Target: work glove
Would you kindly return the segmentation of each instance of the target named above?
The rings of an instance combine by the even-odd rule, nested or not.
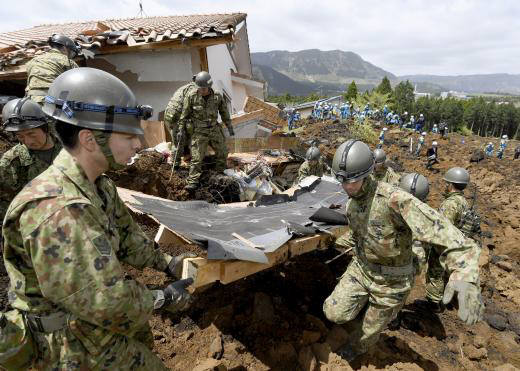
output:
[[[155,299],[154,304],[154,309],[165,309],[171,312],[183,311],[189,308],[192,301],[192,297],[186,289],[190,285],[195,281],[191,278],[180,280],[172,283],[162,290],[155,290],[154,295]]]
[[[192,258],[196,257],[196,255],[192,253],[188,252],[173,257],[165,270],[165,273],[179,280],[182,276],[183,263],[184,259],[188,258]]]
[[[457,294],[459,310],[458,311],[458,317],[467,324],[473,324],[481,320],[484,310],[484,303],[480,292],[480,288],[475,284],[458,280],[450,280],[446,286],[442,300],[445,305],[449,304],[453,298],[456,291]]]
[[[229,126],[228,128],[228,132],[230,136],[234,136],[235,135],[233,127]]]

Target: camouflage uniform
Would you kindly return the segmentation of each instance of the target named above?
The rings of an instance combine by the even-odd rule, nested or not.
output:
[[[79,68],[76,62],[68,58],[68,56],[61,53],[60,50],[52,49],[47,52],[32,59],[27,65],[27,76],[26,96],[28,96],[35,102],[41,105],[43,105],[45,97],[50,86],[54,79],[62,73],[73,68]]]
[[[384,182],[389,184],[398,186],[400,181],[401,176],[397,173],[391,168],[385,165],[381,171],[374,171],[374,178],[378,181]]]
[[[312,175],[316,176],[321,177],[327,172],[327,167],[325,163],[320,159],[319,161],[315,161],[314,164],[307,160],[303,162],[300,166],[298,171],[298,175],[294,183],[297,184],[304,178]]]
[[[212,147],[216,154],[216,171],[222,171],[226,168],[227,156],[228,152],[222,127],[217,122],[218,114],[220,114],[222,120],[228,129],[232,127],[230,115],[225,102],[221,94],[210,89],[210,94],[204,97],[198,93],[198,90],[193,90],[188,93],[184,100],[183,107],[180,119],[180,129],[185,129],[187,136],[191,138],[190,144],[192,157],[188,180],[188,184],[198,184],[202,171],[202,164],[203,160],[206,155],[208,144]]]
[[[37,151],[30,150],[23,144],[17,144],[2,156],[0,160],[0,179],[2,180],[0,184],[0,226],[11,201],[21,190],[26,184],[47,169],[52,162],[56,157],[62,148],[61,144],[57,138],[53,137],[54,147],[47,151]],[[44,152],[49,157],[48,162],[41,156],[41,152]]]
[[[439,304],[442,299],[446,283],[448,278],[443,268],[440,263],[440,258],[439,254],[435,249],[429,248],[428,257],[428,264],[426,274],[426,299]],[[448,194],[439,209],[440,213],[446,217],[453,225],[459,229],[462,213],[469,208],[468,203],[464,196],[463,192],[459,191],[455,191]]]
[[[52,165],[43,173],[28,184],[15,198],[9,208],[3,229],[5,241],[3,257],[10,280],[9,299],[11,306],[25,312],[28,319],[33,315],[65,314],[67,321],[51,333],[32,328],[39,354],[36,366],[42,369],[76,369],[115,370],[130,369],[165,370],[163,364],[140,339],[146,338],[151,343],[148,323],[154,307],[153,292],[137,281],[125,279],[122,261],[136,268],[152,267],[160,271],[165,270],[172,257],[161,253],[140,229],[119,197],[115,186],[107,176],[100,176],[94,185],[87,178],[83,170],[66,150],[62,150]]]
[[[197,87],[192,81],[176,90],[169,102],[164,113],[164,121],[171,134],[172,140],[181,150],[177,155],[176,165],[180,165],[180,156],[188,152],[189,146],[189,138],[184,137],[181,147],[176,141],[179,125],[179,121],[183,106],[184,99],[187,93],[189,93],[192,89],[196,91]]]
[[[355,328],[350,339],[351,345],[355,352],[359,354],[366,352],[370,346],[376,343],[380,333],[397,314],[403,305],[413,285],[415,271],[412,261],[413,253],[411,248],[413,240],[429,243],[441,254],[441,263],[452,275],[450,279],[478,283],[479,271],[478,262],[479,252],[472,240],[465,238],[462,233],[434,210],[408,193],[386,183],[375,181],[369,177],[364,180],[360,196],[350,199],[347,205],[347,213],[350,229],[342,238],[346,245],[353,248],[355,255],[332,294],[327,298],[323,306],[324,312],[328,319],[336,323],[344,324],[361,316],[361,320],[353,322]]]

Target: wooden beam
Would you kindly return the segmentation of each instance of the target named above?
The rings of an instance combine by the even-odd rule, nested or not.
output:
[[[208,62],[207,51],[206,47],[201,47],[200,49],[199,47],[200,66],[200,70],[209,72],[209,67]]]
[[[180,39],[156,42],[142,43],[133,46],[123,45],[118,45],[103,47],[99,50],[99,55],[134,52],[135,51],[152,50],[173,49],[203,48],[210,46],[228,43],[229,42],[233,42],[233,34],[229,34],[221,37],[202,39],[185,39],[184,43]]]
[[[193,292],[210,284],[218,281],[225,285],[282,263],[294,256],[297,256],[314,250],[327,248],[328,235],[324,233],[312,236],[291,240],[280,247],[275,251],[271,253],[265,253],[268,259],[268,263],[259,263],[237,260],[209,260],[201,257],[184,259],[182,278],[192,278],[194,281],[189,290]],[[340,236],[346,232],[347,227],[342,226],[340,227],[335,227],[330,230],[336,237]]]

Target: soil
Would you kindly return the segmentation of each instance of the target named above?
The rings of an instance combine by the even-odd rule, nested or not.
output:
[[[412,157],[399,143],[414,134],[390,129],[384,148],[394,165],[406,172],[417,171],[428,177],[431,184],[428,204],[437,208],[442,200],[442,174],[452,166],[466,167],[478,189],[476,207],[483,219],[484,238],[481,259],[481,281],[486,310],[484,320],[473,326],[466,326],[457,317],[456,309],[450,309],[438,314],[423,310],[414,300],[424,298],[424,275],[419,276],[398,321],[383,333],[379,341],[369,354],[359,357],[350,365],[333,352],[348,334],[342,328],[327,321],[322,312],[323,301],[330,293],[351,259],[347,254],[328,265],[323,263],[337,254],[333,250],[306,254],[273,268],[228,285],[216,284],[197,295],[192,308],[182,315],[165,312],[155,315],[151,322],[155,351],[170,369],[179,370],[199,369],[266,370],[301,370],[377,369],[400,370],[493,369],[512,370],[520,367],[520,282],[519,272],[520,251],[517,247],[520,241],[520,199],[516,197],[520,190],[520,162],[512,161],[512,150],[518,143],[510,143],[504,160],[492,158],[470,163],[470,158],[475,149],[480,148],[490,139],[449,134],[449,140],[428,134],[427,145],[434,139],[439,142],[440,163],[431,172],[425,169],[425,149],[421,158]],[[172,199],[185,200],[194,198],[182,191],[188,169],[182,168],[174,174],[172,182],[168,182],[171,168],[157,155],[145,156],[134,166],[112,175],[120,186]],[[302,135],[305,141],[317,136],[322,142],[322,150],[330,161],[340,138],[348,138],[348,131],[336,123],[325,122],[306,127]],[[128,266],[128,274],[153,288],[167,283],[167,276],[149,269],[140,272]],[[156,234],[157,226],[145,216],[136,216],[138,222],[151,238]],[[162,250],[175,254],[185,250],[186,246],[161,246]],[[5,275],[0,270],[0,290],[4,290]],[[466,194],[471,199],[471,187]]]

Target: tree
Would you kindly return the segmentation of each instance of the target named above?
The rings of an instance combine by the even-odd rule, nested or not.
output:
[[[408,80],[405,82],[401,82],[395,87],[393,95],[394,101],[394,110],[402,114],[402,113],[407,112],[411,114],[413,110],[414,104],[414,88],[412,84]]]
[[[389,80],[386,75],[382,80],[381,82],[376,89],[378,93],[383,94],[391,94],[392,92],[392,88]]]
[[[348,87],[347,93],[344,96],[345,100],[347,101],[351,101],[356,99],[358,94],[358,91],[357,86],[354,79]]]

